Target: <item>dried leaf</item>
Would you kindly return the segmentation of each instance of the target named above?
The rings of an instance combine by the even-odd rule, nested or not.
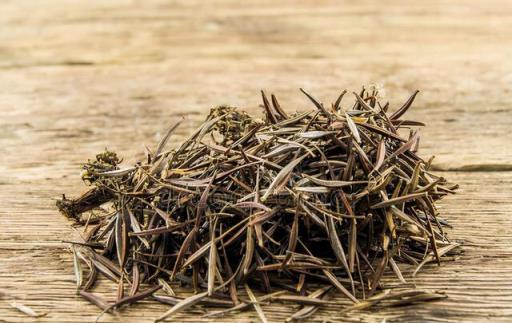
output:
[[[175,305],[169,310],[162,315],[157,318],[154,322],[157,322],[162,321],[170,317],[175,315],[181,311],[186,309],[196,304],[206,297],[208,296],[208,292],[203,292],[198,294],[197,294],[184,299],[179,302]]]

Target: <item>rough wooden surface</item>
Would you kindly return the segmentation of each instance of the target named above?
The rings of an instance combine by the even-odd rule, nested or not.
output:
[[[33,320],[11,308],[8,301],[0,299],[0,321],[87,322],[94,320],[99,311],[75,295],[70,252],[62,241],[79,235],[55,209],[53,199],[63,192],[77,194],[84,189],[79,179],[79,163],[106,148],[120,152],[129,164],[142,156],[144,144],[152,145],[171,121],[184,114],[187,118],[178,135],[188,135],[212,105],[231,104],[256,112],[259,104],[258,91],[263,88],[278,94],[284,107],[291,112],[308,104],[296,89],[303,86],[327,103],[334,99],[341,89],[358,90],[362,84],[377,83],[383,86],[394,108],[415,89],[422,90],[410,118],[424,120],[429,126],[421,132],[423,155],[437,154],[436,165],[446,177],[461,184],[461,193],[442,201],[442,212],[454,227],[449,236],[464,243],[465,252],[458,261],[429,266],[414,279],[410,278],[411,268],[403,267],[407,279],[422,288],[446,291],[450,298],[436,303],[342,315],[336,307],[319,311],[311,320],[376,321],[506,321],[512,319],[512,155],[511,107],[512,71],[512,9],[510,1],[438,1],[420,2],[392,1],[384,6],[377,1],[349,2],[248,2],[224,1],[210,4],[186,1],[39,1],[5,1],[0,4],[0,241],[0,288],[46,316]],[[144,302],[122,313],[127,321],[148,322],[167,309],[153,302]],[[281,322],[294,308],[274,304],[263,307],[270,319]],[[223,320],[246,322],[258,320],[254,313],[248,312],[229,316]],[[203,311],[198,309],[178,317],[182,321],[198,321]],[[97,291],[106,292],[114,288],[105,282]],[[103,321],[115,321],[114,317],[104,316]]]

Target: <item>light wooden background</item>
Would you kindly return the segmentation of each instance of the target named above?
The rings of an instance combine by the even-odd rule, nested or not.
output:
[[[421,288],[447,291],[449,298],[436,303],[342,315],[333,307],[319,311],[312,321],[436,321],[443,322],[512,320],[512,5],[511,1],[385,1],[295,1],[222,1],[214,3],[199,1],[86,1],[14,0],[0,2],[0,288],[46,316],[35,321],[10,308],[8,301],[0,299],[0,322],[91,322],[99,311],[75,295],[71,256],[63,240],[79,237],[54,206],[54,199],[62,193],[77,194],[84,189],[79,179],[79,164],[107,147],[120,153],[129,164],[142,156],[144,144],[153,145],[165,128],[183,114],[187,121],[177,134],[188,135],[212,105],[231,104],[257,113],[260,88],[277,94],[287,111],[303,109],[309,104],[297,89],[303,87],[328,104],[342,89],[357,90],[364,84],[380,83],[394,109],[416,88],[422,91],[410,116],[429,123],[422,133],[423,155],[437,154],[436,167],[445,170],[444,176],[461,184],[460,193],[441,202],[442,212],[454,227],[449,236],[464,243],[465,252],[458,261],[429,266],[414,280],[409,278],[412,268],[402,267],[408,279]],[[168,308],[148,300],[122,313],[127,321],[149,322]],[[282,321],[295,308],[274,304],[263,307],[271,321]],[[257,315],[249,312],[223,318],[232,322],[256,321]],[[203,311],[198,309],[178,317],[181,321],[198,321]],[[104,283],[96,291],[109,292],[114,287]],[[103,321],[114,321],[114,317],[104,316]]]

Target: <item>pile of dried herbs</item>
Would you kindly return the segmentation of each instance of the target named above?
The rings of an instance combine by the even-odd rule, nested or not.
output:
[[[56,203],[64,214],[85,226],[83,242],[73,244],[78,290],[81,295],[108,312],[147,297],[175,306],[156,320],[162,320],[192,305],[223,306],[227,309],[206,314],[212,316],[254,307],[262,321],[267,320],[261,305],[272,301],[293,302],[304,306],[289,320],[305,318],[324,305],[341,303],[325,300],[331,294],[339,293],[355,304],[344,310],[361,309],[381,302],[399,304],[440,298],[444,295],[415,290],[397,293],[379,292],[381,276],[388,267],[395,273],[399,281],[406,282],[396,262],[410,263],[417,267],[414,274],[427,262],[438,261],[458,245],[448,240],[443,231],[446,222],[438,218],[435,201],[452,192],[457,187],[429,171],[431,160],[425,161],[417,155],[420,122],[403,119],[417,92],[393,113],[387,114],[389,104],[379,104],[377,91],[362,90],[351,107],[341,107],[344,91],[328,109],[303,90],[316,110],[287,115],[273,94],[269,100],[262,91],[265,120],[259,120],[231,107],[214,108],[201,126],[176,149],[168,149],[166,144],[179,123],[172,126],[154,150],[148,153],[147,160],[130,167],[120,167],[117,155],[111,152],[100,153],[95,160],[84,164],[82,178],[93,187],[77,199],[62,199]],[[100,274],[119,284],[117,301],[113,304],[90,292]],[[196,294],[186,298],[175,295],[173,288],[178,283]]]

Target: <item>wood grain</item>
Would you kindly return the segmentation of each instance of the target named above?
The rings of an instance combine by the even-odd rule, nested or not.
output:
[[[464,254],[455,262],[428,266],[413,280],[411,267],[402,266],[406,279],[421,288],[446,291],[449,297],[441,302],[375,311],[357,312],[342,316],[333,306],[319,311],[312,321],[427,321],[442,322],[511,320],[512,314],[512,171],[512,111],[509,104],[512,85],[512,4],[508,1],[442,1],[416,2],[392,1],[384,6],[376,1],[348,2],[321,1],[251,2],[220,1],[207,4],[197,1],[5,1],[0,4],[0,265],[0,288],[40,312],[49,312],[37,322],[91,322],[99,311],[75,295],[71,254],[62,240],[76,239],[79,235],[54,207],[54,199],[62,193],[78,194],[84,188],[79,179],[80,163],[107,147],[120,153],[128,164],[142,157],[145,144],[153,146],[169,124],[182,115],[187,119],[172,140],[175,144],[197,126],[212,105],[227,104],[238,106],[259,114],[259,89],[276,93],[286,111],[301,110],[309,104],[297,89],[303,87],[328,104],[344,88],[356,92],[361,85],[375,83],[383,86],[394,110],[416,89],[422,90],[409,117],[427,122],[428,127],[422,130],[422,155],[436,154],[436,168],[450,170],[442,175],[461,184],[461,193],[442,201],[442,213],[454,227],[449,236],[464,244]],[[149,322],[168,308],[147,300],[122,313],[126,321]],[[7,301],[0,299],[0,321],[24,322],[31,319],[11,308]],[[294,308],[276,303],[262,307],[269,319],[282,322]],[[258,321],[255,312],[227,316],[225,320],[245,322]],[[204,309],[198,308],[177,317],[183,321],[200,321]],[[105,282],[94,291],[114,294],[114,287]],[[387,284],[397,281],[388,273]],[[114,317],[106,316],[101,321],[115,321]]]

